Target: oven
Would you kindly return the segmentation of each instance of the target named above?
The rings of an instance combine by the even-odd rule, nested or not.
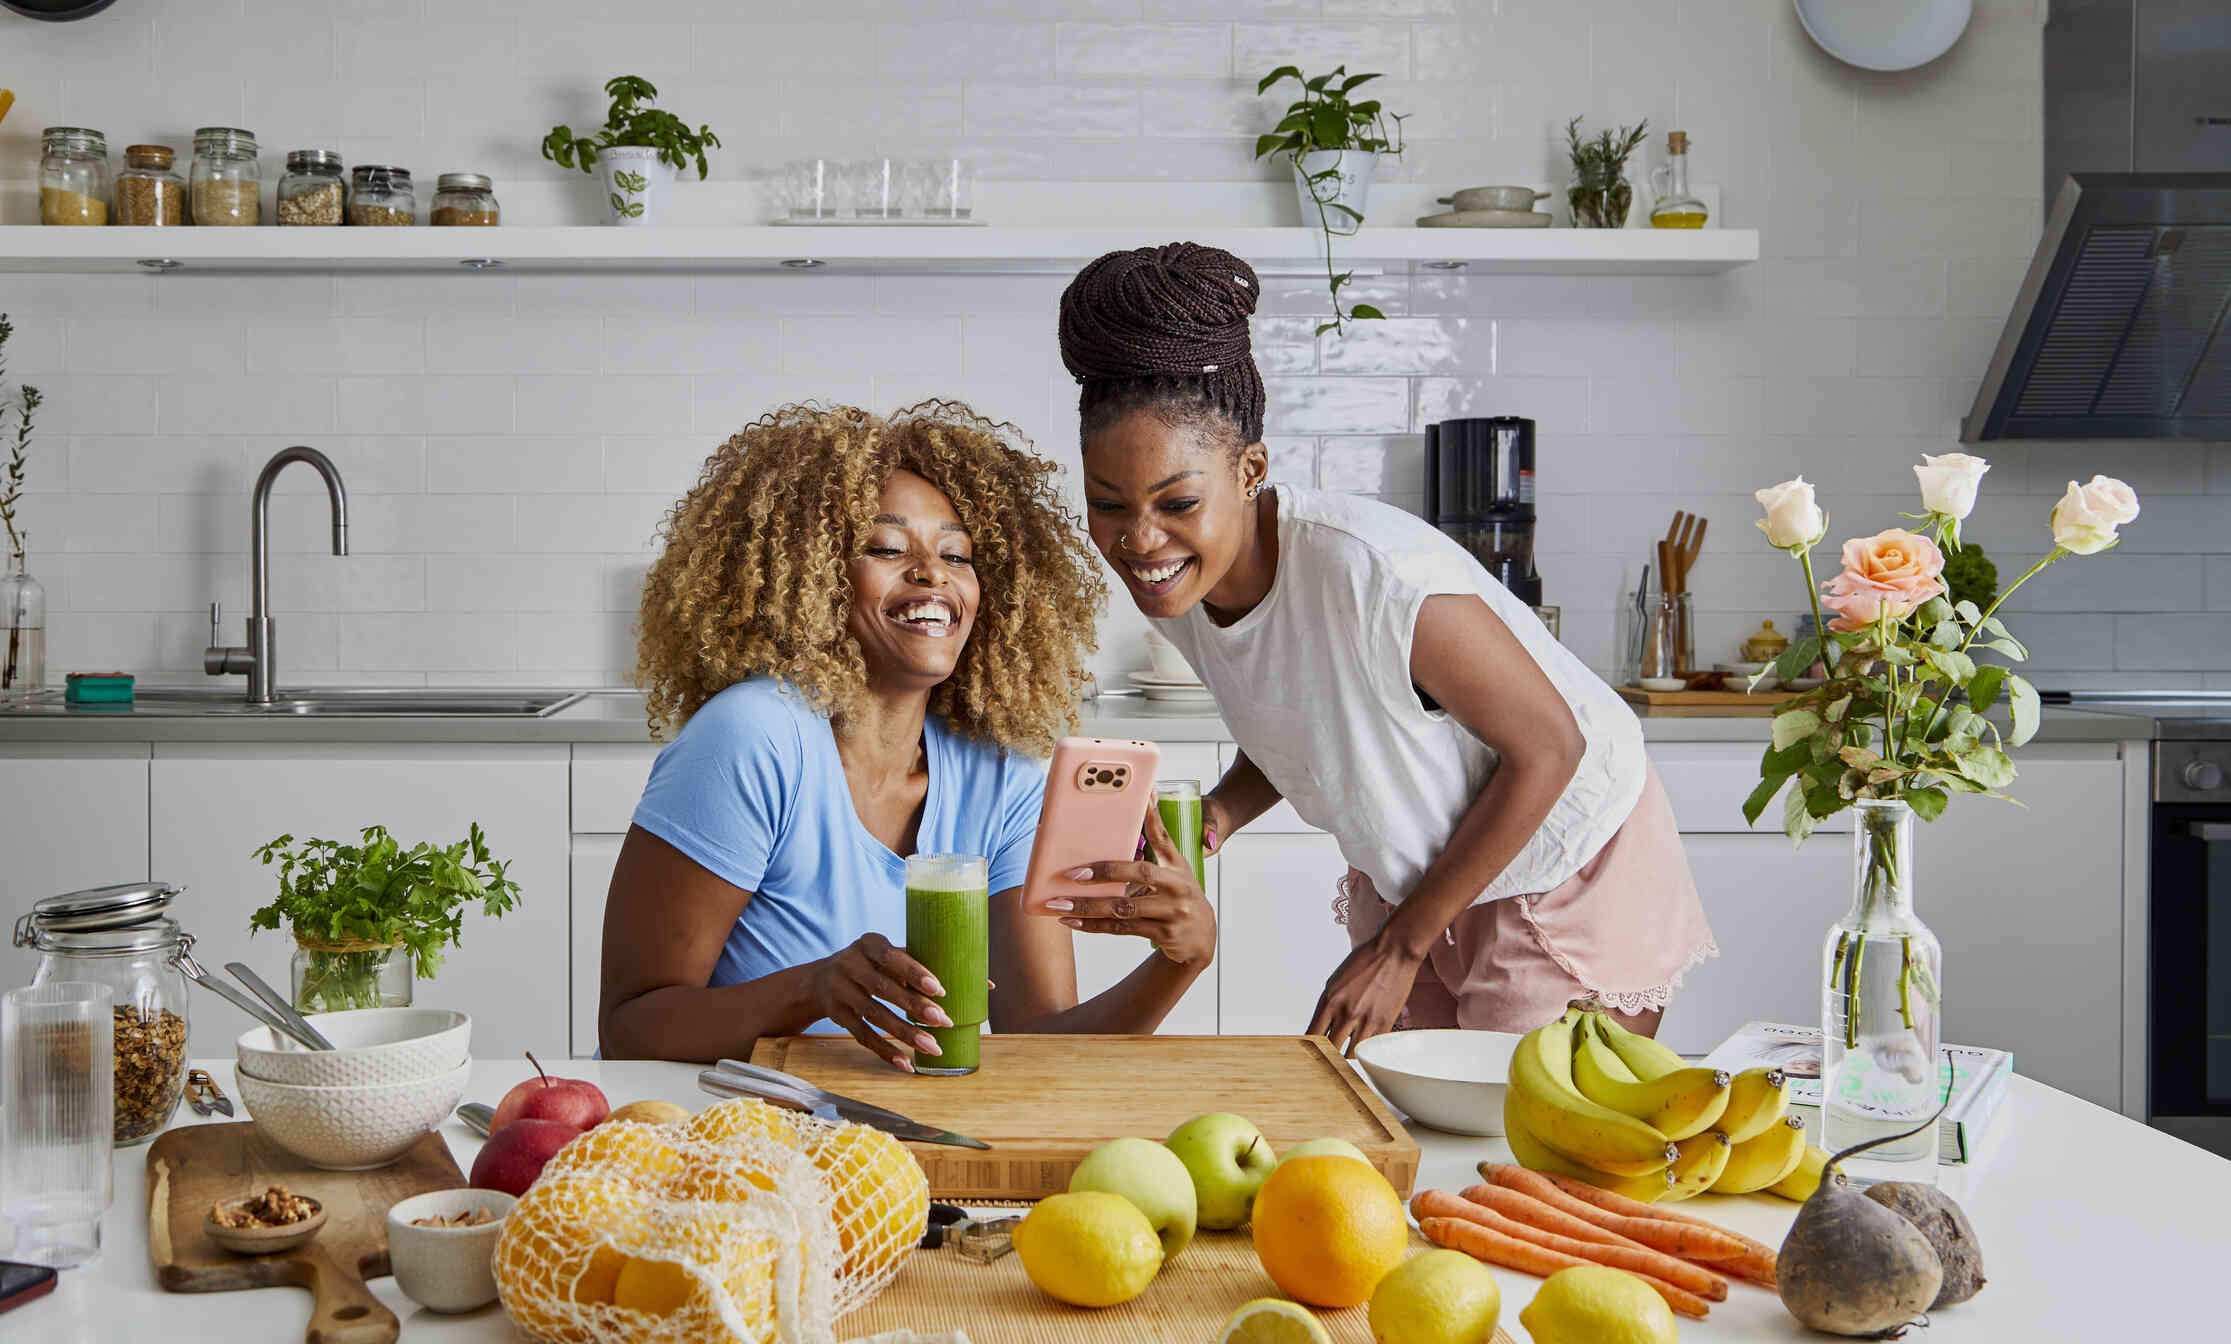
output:
[[[2154,753],[2149,892],[2148,1059],[2148,1113],[2152,1125],[2231,1158],[2231,739],[2170,737],[2174,725],[2165,723]]]

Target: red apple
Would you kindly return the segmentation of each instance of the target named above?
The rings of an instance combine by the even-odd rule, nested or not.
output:
[[[520,1083],[507,1092],[497,1107],[490,1126],[493,1133],[522,1118],[554,1120],[581,1130],[589,1129],[602,1122],[610,1113],[608,1101],[598,1087],[586,1080],[549,1077],[530,1053],[525,1055],[537,1071],[537,1076]]]
[[[547,1161],[582,1132],[574,1127],[554,1120],[527,1118],[496,1129],[482,1147],[472,1166],[470,1186],[522,1196],[538,1177]]]

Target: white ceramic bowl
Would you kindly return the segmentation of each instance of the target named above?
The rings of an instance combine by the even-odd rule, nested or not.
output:
[[[1479,1136],[1503,1135],[1503,1105],[1511,1057],[1521,1037],[1515,1034],[1477,1030],[1435,1029],[1398,1031],[1369,1038],[1355,1048],[1355,1058],[1374,1084],[1394,1106],[1417,1122],[1443,1132]]]
[[[1774,690],[1781,684],[1778,678],[1768,674],[1773,664],[1769,662],[1723,662],[1715,665],[1714,670],[1730,679],[1729,690],[1743,690],[1748,686],[1750,677],[1760,677],[1755,687],[1749,687],[1754,693]]]
[[[238,1072],[267,1081],[302,1086],[355,1086],[403,1082],[444,1073],[465,1062],[469,1054],[470,1018],[460,1011],[412,1007],[371,1009],[311,1014],[306,1019],[338,1047],[333,1051],[311,1051],[272,1029],[258,1026],[245,1032],[235,1041]]]
[[[472,1311],[496,1300],[498,1293],[492,1270],[493,1253],[506,1216],[517,1203],[514,1197],[498,1191],[464,1188],[421,1194],[392,1205],[386,1221],[392,1275],[405,1296],[429,1310],[448,1313]],[[413,1219],[451,1215],[483,1208],[496,1215],[492,1221],[470,1227],[426,1227],[414,1225]]]
[[[1175,645],[1157,631],[1150,628],[1143,635],[1152,675],[1166,681],[1178,681],[1199,684],[1199,677]]]
[[[434,1130],[458,1103],[471,1069],[470,1062],[440,1075],[396,1083],[329,1087],[296,1086],[236,1073],[236,1081],[247,1110],[265,1136],[313,1165],[328,1170],[366,1170],[392,1163],[422,1136]]]
[[[1533,212],[1535,202],[1548,196],[1549,192],[1525,186],[1482,186],[1458,190],[1449,196],[1438,198],[1438,202],[1450,205],[1454,212]]]

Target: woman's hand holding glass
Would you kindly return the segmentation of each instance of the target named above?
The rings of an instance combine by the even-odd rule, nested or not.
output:
[[[931,1037],[903,1019],[901,1013],[933,1026],[951,1026],[950,1019],[936,1001],[947,992],[932,974],[883,935],[870,932],[835,954],[815,963],[810,989],[819,1014],[840,1025],[868,1050],[900,1069],[913,1072],[912,1054],[936,1055],[941,1052]]]
[[[1180,966],[1206,965],[1214,956],[1217,935],[1214,910],[1188,864],[1169,834],[1157,808],[1150,806],[1146,814],[1146,859],[1102,861],[1066,872],[1070,881],[1124,885],[1121,894],[1050,899],[1044,907],[1062,914],[1061,923],[1083,932],[1139,936],[1148,939],[1165,958]]]

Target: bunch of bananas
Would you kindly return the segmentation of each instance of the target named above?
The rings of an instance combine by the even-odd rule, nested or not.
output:
[[[1790,1115],[1782,1073],[1759,1068],[1734,1075],[1689,1064],[1665,1045],[1623,1029],[1594,1003],[1576,1003],[1560,1018],[1524,1036],[1514,1053],[1505,1100],[1505,1135],[1517,1161],[1526,1167],[1572,1177],[1644,1202],[1685,1199],[1701,1192],[1744,1193],[1765,1190],[1802,1201],[1819,1179],[1818,1149],[1807,1144],[1802,1117]]]

